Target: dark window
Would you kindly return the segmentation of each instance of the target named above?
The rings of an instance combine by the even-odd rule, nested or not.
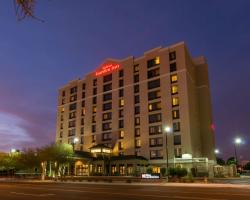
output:
[[[119,77],[123,77],[124,76],[124,72],[125,71],[121,70],[119,72]]]
[[[160,90],[156,90],[158,91],[153,91],[148,93],[148,100],[152,100],[157,99],[161,97],[160,92]]]
[[[112,102],[104,104],[103,105],[103,111],[109,110],[112,109]]]
[[[124,111],[125,110],[121,109],[119,111],[119,117],[124,117]]]
[[[180,122],[174,122],[173,125],[173,131],[176,132],[180,131]]]
[[[134,83],[140,82],[139,81],[139,74],[135,74],[137,75],[134,75]]]
[[[84,125],[84,118],[81,118],[81,125]]]
[[[62,95],[64,98],[65,94],[65,91],[62,91]]]
[[[173,119],[179,119],[180,115],[179,110],[174,110],[173,109],[172,114]]]
[[[102,136],[102,140],[105,141],[113,139],[112,138],[112,136],[110,132],[106,132],[108,133],[103,133]]]
[[[96,115],[93,115],[92,118],[92,123],[96,123]]]
[[[70,96],[70,102],[76,101],[77,99],[77,94]]]
[[[94,104],[98,103],[97,102],[97,97],[95,97],[97,96],[93,97],[92,102]]]
[[[149,129],[149,134],[151,135],[155,135],[163,133],[162,132],[162,125],[157,125],[159,126],[150,126]]]
[[[119,81],[119,87],[123,87],[124,85],[124,81],[125,80],[121,79]]]
[[[170,66],[170,72],[173,72],[177,70],[176,63],[171,63]]]
[[[170,52],[169,55],[169,61],[177,60],[176,59],[176,52],[174,51],[175,52]]]
[[[112,93],[105,93],[107,94],[103,94],[103,101],[112,100]]]
[[[158,57],[156,57],[152,59],[147,61],[147,67],[149,68],[160,64],[160,58]]]
[[[181,135],[174,135],[174,145],[181,145]]]
[[[93,82],[93,86],[96,86],[97,84],[97,79],[94,79]]]
[[[75,127],[76,125],[76,121],[74,119],[73,121],[69,121],[68,127],[71,128],[71,127]]]
[[[76,118],[76,112],[73,112],[69,113],[69,119],[73,119]],[[62,116],[63,116],[63,115],[62,114]]]
[[[160,75],[160,69],[158,68],[156,69],[154,69],[147,72],[147,75],[148,79],[151,78],[155,77]]]
[[[86,84],[84,82],[82,85],[82,90],[85,90],[86,86]]]
[[[107,112],[109,113],[103,113],[103,121],[112,119],[112,112]]]
[[[82,92],[82,97],[84,100],[85,96],[85,92]]]
[[[75,136],[76,130],[74,129],[70,129],[68,132],[68,136]]]
[[[119,120],[119,128],[124,128],[124,120]]]
[[[140,106],[136,106],[134,112],[136,113],[134,114],[139,114],[140,112]]]
[[[97,93],[97,88],[93,88],[93,95],[96,95]]]
[[[75,103],[71,104],[70,104],[69,108],[70,112],[72,110],[76,110],[77,106],[77,104]]]
[[[103,131],[110,130],[111,130],[112,126],[111,128],[111,122],[106,122],[108,123],[103,123],[102,125],[102,129]]]
[[[134,85],[134,93],[138,93],[139,91],[139,85]]]
[[[140,135],[140,128],[135,128],[135,137],[139,137]]]
[[[81,127],[81,135],[84,135],[84,127]]]
[[[139,72],[139,64],[135,64],[137,65],[134,65],[134,72]]]
[[[82,101],[82,107],[85,107],[85,101]]]
[[[104,83],[112,80],[112,74],[108,74],[110,75],[107,75],[103,77],[103,81]]]
[[[161,120],[161,113],[157,113],[159,114],[155,114],[149,115],[149,123],[151,123],[160,122]]]
[[[135,96],[134,97],[134,102],[135,104],[140,103],[140,97],[141,96],[137,95]]]
[[[76,93],[77,91],[77,87],[74,87],[70,89],[70,93],[73,94],[71,93]]]
[[[123,97],[124,95],[124,91],[125,90],[121,89],[119,91],[119,97]]]
[[[163,157],[163,150],[151,150],[150,153],[150,159],[162,159]]]
[[[154,147],[163,146],[163,138],[161,137],[157,138],[150,138],[149,141],[150,147]]]
[[[135,117],[135,125],[140,125],[140,117]]]
[[[103,86],[103,90],[104,92],[107,91],[112,90],[112,83],[108,83],[110,84],[107,84]]]
[[[158,80],[149,81],[148,84],[148,89],[152,89],[155,88],[160,87],[160,79],[156,79]]]
[[[96,132],[96,125],[92,125],[92,133]]]

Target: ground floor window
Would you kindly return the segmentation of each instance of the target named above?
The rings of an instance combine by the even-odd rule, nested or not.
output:
[[[120,175],[125,175],[125,166],[124,165],[120,165],[119,167],[119,171]]]

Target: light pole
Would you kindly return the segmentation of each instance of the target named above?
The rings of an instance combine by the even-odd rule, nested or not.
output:
[[[169,161],[168,145],[168,139],[167,134],[172,132],[172,128],[170,126],[166,126],[164,129],[164,130],[166,133],[166,149],[167,163],[167,177],[168,175]]]
[[[73,140],[72,147],[73,145],[73,151],[75,151],[75,146],[78,142],[79,140],[76,136]]]
[[[215,149],[214,152],[217,156],[220,152],[219,149]]]
[[[236,168],[238,164],[237,151],[237,146],[238,146],[242,143],[242,139],[238,137],[234,139],[234,150],[235,156]]]

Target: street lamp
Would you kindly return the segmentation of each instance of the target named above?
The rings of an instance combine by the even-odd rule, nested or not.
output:
[[[238,137],[234,139],[234,149],[235,153],[234,151],[235,155],[235,157],[236,167],[238,164],[237,151],[237,146],[238,146],[242,143],[242,139],[239,137]]]
[[[79,141],[79,140],[76,136],[73,140],[72,147],[73,145],[73,152],[75,150],[75,146]]]
[[[167,142],[168,144],[168,139],[166,134],[166,149],[167,163],[167,173],[168,175],[169,161],[169,157],[168,146]],[[164,130],[167,134],[172,132],[172,128],[170,126],[166,126],[164,129]]]
[[[215,149],[214,152],[215,154],[219,154],[220,153],[219,149]]]

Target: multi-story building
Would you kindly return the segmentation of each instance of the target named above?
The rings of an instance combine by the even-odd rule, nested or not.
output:
[[[147,159],[149,165],[154,167],[154,171],[159,171],[160,166],[187,165],[192,167],[197,163],[196,167],[201,167],[200,163],[205,163],[204,167],[215,161],[214,150],[214,139],[208,71],[208,67],[204,57],[192,58],[189,53],[184,42],[167,47],[159,47],[146,52],[140,58],[128,57],[122,60],[112,59],[106,59],[95,71],[88,74],[82,79],[73,80],[59,89],[57,120],[56,141],[63,143],[74,143],[74,138],[78,138],[79,142],[73,145],[76,151],[90,151],[91,147],[102,144],[112,149],[112,155],[141,156]]]

